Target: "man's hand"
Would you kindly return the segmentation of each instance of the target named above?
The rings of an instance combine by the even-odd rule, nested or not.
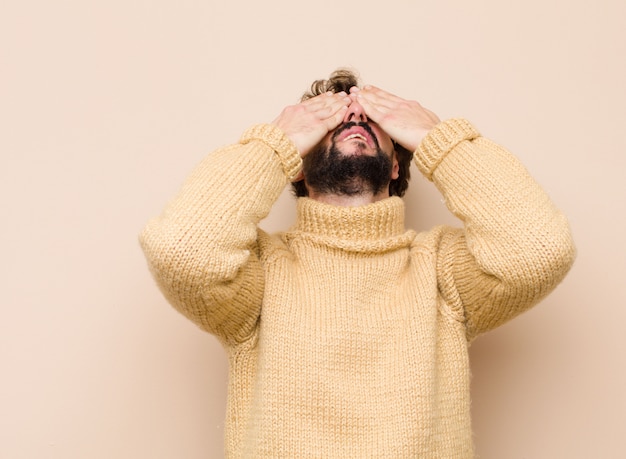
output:
[[[344,117],[345,111],[352,100],[345,92],[333,94],[329,92],[309,99],[296,105],[286,107],[272,123],[281,129],[294,143],[302,157],[309,153],[326,135],[340,124]]]
[[[367,116],[381,127],[392,139],[411,152],[415,151],[428,132],[440,122],[439,118],[432,112],[421,106],[418,102],[406,100],[373,86],[368,85],[361,89],[354,87],[350,90],[350,97],[359,102],[364,109]]]

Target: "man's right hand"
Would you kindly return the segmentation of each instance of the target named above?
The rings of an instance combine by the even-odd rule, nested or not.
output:
[[[283,131],[294,143],[302,157],[309,153],[328,133],[336,128],[342,121],[345,115],[345,110],[352,101],[345,92],[335,93],[328,92],[309,99],[296,105],[286,107],[272,123]]]

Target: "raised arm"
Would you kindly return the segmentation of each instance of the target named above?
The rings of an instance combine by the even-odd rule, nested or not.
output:
[[[152,272],[162,292],[174,307],[202,328],[229,343],[242,342],[251,336],[259,317],[264,291],[264,274],[259,260],[257,242],[259,221],[265,217],[288,182],[299,174],[301,167],[301,153],[306,152],[340,121],[347,98],[343,95],[323,95],[296,106],[287,107],[273,123],[255,126],[244,133],[239,143],[217,150],[206,157],[191,174],[176,197],[170,202],[160,216],[151,220],[141,234],[140,241]]]
[[[405,148],[415,151],[414,159],[421,172],[438,187],[445,199],[447,207],[465,224],[462,231],[442,231],[439,247],[438,274],[439,288],[447,302],[458,311],[466,323],[468,340],[503,323],[533,305],[553,289],[563,278],[573,263],[575,251],[567,220],[555,207],[545,193],[516,158],[500,146],[481,136],[468,121],[456,119],[439,123],[437,117],[416,102],[406,101],[376,88],[365,88],[358,96],[368,115]]]

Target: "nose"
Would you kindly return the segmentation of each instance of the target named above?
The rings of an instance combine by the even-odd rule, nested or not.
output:
[[[348,109],[344,117],[343,121],[344,123],[352,121],[353,122],[367,122],[367,117],[363,108],[359,102],[353,101],[348,107]]]

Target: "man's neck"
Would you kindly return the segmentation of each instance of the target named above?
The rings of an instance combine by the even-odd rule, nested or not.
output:
[[[365,193],[351,196],[331,194],[325,194],[317,193],[313,190],[309,190],[309,198],[323,203],[337,206],[352,207],[361,206],[373,203],[389,197],[388,190],[375,195],[371,193]]]

